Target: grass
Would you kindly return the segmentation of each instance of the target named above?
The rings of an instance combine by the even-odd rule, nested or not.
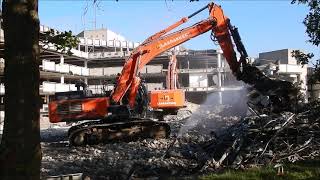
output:
[[[277,175],[277,169],[270,166],[261,168],[254,168],[246,170],[227,170],[221,173],[205,175],[198,179],[205,180],[270,180],[283,180],[306,179],[311,180],[316,179],[320,179],[320,160],[313,160],[311,161],[305,161],[299,162],[292,164],[284,164],[284,175],[280,176]]]

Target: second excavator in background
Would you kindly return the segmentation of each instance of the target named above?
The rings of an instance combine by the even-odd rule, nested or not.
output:
[[[183,89],[179,89],[178,86],[177,60],[176,56],[174,51],[173,50],[172,55],[169,55],[168,72],[167,70],[166,81],[166,89],[162,90],[153,90],[149,91],[149,104],[152,109],[154,114],[157,119],[162,120],[163,120],[165,115],[177,115],[178,111],[185,107],[185,92]]]
[[[256,68],[247,63],[248,56],[237,29],[231,25],[230,19],[224,14],[222,8],[218,5],[214,3],[209,3],[204,7],[187,17],[185,17],[172,25],[148,38],[136,48],[132,52],[125,62],[122,71],[116,81],[114,89],[109,93],[97,96],[92,94],[87,90],[57,93],[51,100],[49,104],[49,114],[50,122],[54,123],[61,122],[74,122],[84,120],[88,121],[70,128],[68,133],[70,144],[74,145],[95,144],[103,142],[129,141],[141,138],[161,138],[168,137],[170,133],[170,127],[166,122],[157,121],[153,118],[154,113],[160,109],[166,112],[170,111],[174,112],[178,109],[184,106],[184,91],[175,88],[171,86],[176,84],[168,84],[167,90],[154,91],[149,94],[140,77],[140,71],[143,67],[157,56],[166,51],[206,32],[211,30],[211,39],[219,44],[223,52],[223,54],[233,74],[240,80],[251,85],[262,93],[268,93],[272,92],[271,104],[275,105],[279,108],[289,108],[288,103],[295,96],[291,96],[293,87],[291,83],[282,81],[272,80],[267,77]],[[174,32],[170,32],[185,23],[190,19],[205,9],[209,10],[209,17],[193,25]],[[234,44],[240,56],[238,61],[236,52],[234,48]]]

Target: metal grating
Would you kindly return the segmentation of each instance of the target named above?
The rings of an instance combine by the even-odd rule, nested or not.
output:
[[[69,114],[79,113],[82,112],[82,106],[81,102],[73,102],[69,103],[65,103],[61,104],[58,105],[57,110],[58,114],[62,115]]]

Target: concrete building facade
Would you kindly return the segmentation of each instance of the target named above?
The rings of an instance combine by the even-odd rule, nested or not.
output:
[[[116,40],[121,42],[126,41],[125,37],[108,29],[104,28],[100,29],[94,30],[86,30],[81,32],[77,35],[78,37],[94,39],[98,39],[108,41]]]

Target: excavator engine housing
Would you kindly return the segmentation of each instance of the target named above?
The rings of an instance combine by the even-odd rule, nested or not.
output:
[[[168,89],[170,90],[154,90],[149,93],[150,99],[150,107],[152,107],[153,109],[157,109],[176,108],[176,109],[183,108],[185,105],[185,91],[181,89],[171,89],[173,90]]]

